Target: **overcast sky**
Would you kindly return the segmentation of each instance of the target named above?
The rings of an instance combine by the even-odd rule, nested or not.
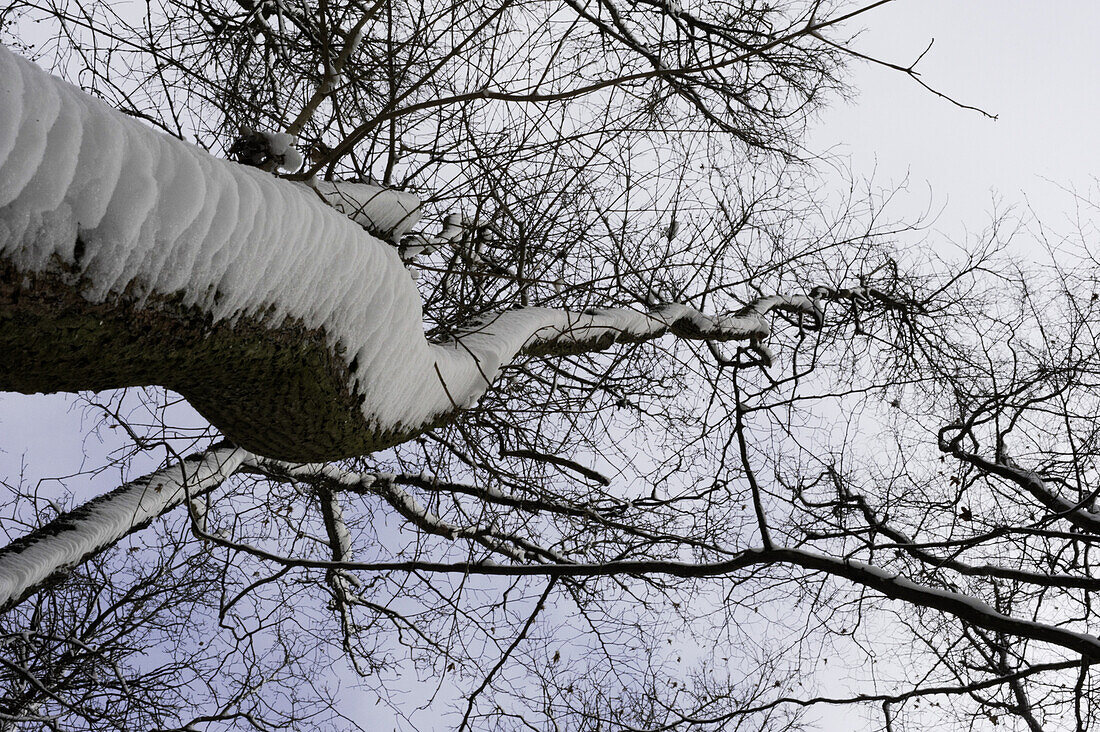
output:
[[[899,73],[863,64],[852,64],[852,79],[859,93],[849,104],[837,104],[823,115],[812,140],[815,150],[835,145],[848,156],[856,175],[875,176],[880,183],[901,182],[908,176],[911,204],[916,207],[931,200],[940,215],[935,228],[958,239],[965,225],[972,231],[987,224],[993,195],[998,193],[1006,204],[1021,204],[1026,196],[1046,218],[1059,218],[1069,207],[1069,197],[1058,192],[1057,184],[1087,189],[1100,168],[1100,146],[1095,143],[1100,92],[1100,45],[1095,38],[1100,25],[1100,3],[1090,0],[899,0],[865,15],[862,24],[868,29],[853,45],[862,52],[907,66],[934,38],[936,42],[918,67],[924,81],[963,103],[979,107],[999,117],[995,121],[937,98]]]
[[[938,98],[898,72],[853,62],[850,76],[857,93],[850,103],[835,104],[822,115],[809,144],[814,151],[830,150],[848,161],[857,179],[873,177],[880,186],[909,182],[894,214],[917,216],[928,206],[939,215],[927,240],[929,247],[949,239],[960,242],[989,225],[995,195],[1004,207],[1033,208],[1055,230],[1067,231],[1074,200],[1060,186],[1087,192],[1100,172],[1100,145],[1095,142],[1100,114],[1100,3],[1093,0],[898,0],[865,16],[859,24],[868,30],[853,44],[859,51],[906,66],[935,38],[935,43],[918,67],[923,81],[960,102],[981,108],[998,117],[996,121]],[[849,709],[820,707],[813,713],[819,729],[828,732],[881,729],[881,715],[868,707],[873,721],[858,723]],[[827,694],[867,689],[838,676],[818,679]],[[1042,255],[1023,237],[1015,242],[1017,252]],[[826,668],[842,667],[845,661],[835,658]]]

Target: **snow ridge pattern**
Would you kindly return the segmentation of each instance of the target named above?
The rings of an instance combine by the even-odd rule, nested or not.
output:
[[[184,306],[195,305],[222,322],[250,315],[277,329],[288,317],[325,332],[358,366],[356,374],[369,418],[381,426],[423,422],[432,410],[427,404],[447,402],[434,371],[432,350],[422,334],[420,297],[395,251],[319,200],[316,192],[256,169],[217,159],[198,148],[152,130],[51,76],[6,49],[0,48],[0,255],[24,272],[45,272],[55,259],[75,267],[90,286],[80,294],[93,303],[124,293],[140,299],[182,293]],[[412,363],[431,379],[409,379]],[[406,220],[409,211],[395,211],[394,220]],[[85,244],[78,262],[77,237]]]

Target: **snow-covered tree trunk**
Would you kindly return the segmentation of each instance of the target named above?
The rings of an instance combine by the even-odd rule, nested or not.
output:
[[[281,181],[264,172],[216,159],[196,147],[164,136],[110,109],[5,50],[0,50],[0,346],[10,357],[0,375],[0,388],[25,392],[91,389],[158,383],[177,390],[231,438],[272,455],[328,457],[362,452],[383,444],[403,419],[416,421],[401,407],[416,396],[387,390],[411,361],[426,358],[417,294],[397,254],[303,186]]]
[[[676,304],[647,313],[619,309],[574,313],[537,307],[506,312],[447,343],[430,343],[424,338],[419,293],[394,248],[374,237],[322,200],[326,193],[213,157],[196,147],[161,134],[106,107],[6,50],[0,50],[0,347],[9,359],[0,374],[0,389],[28,392],[93,389],[156,384],[178,391],[234,442],[259,454],[295,461],[320,461],[361,454],[400,443],[476,402],[504,365],[520,354],[584,352],[673,332],[684,337],[758,342],[769,333],[765,313],[777,307],[816,316],[815,302],[804,296],[763,298],[736,314],[713,319]],[[407,203],[395,198],[373,208],[394,233],[409,220]]]

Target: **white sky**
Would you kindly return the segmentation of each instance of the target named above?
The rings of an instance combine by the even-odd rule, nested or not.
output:
[[[1059,186],[1087,192],[1100,172],[1100,145],[1092,139],[1100,129],[1100,3],[1093,0],[898,0],[863,17],[858,25],[868,29],[855,43],[856,50],[905,66],[912,62],[934,38],[934,46],[918,67],[925,82],[959,101],[999,116],[996,121],[937,98],[898,72],[853,62],[850,79],[858,94],[848,103],[838,103],[824,113],[809,142],[813,151],[829,150],[847,160],[857,180],[872,177],[882,187],[909,182],[893,214],[918,217],[926,208],[939,215],[926,242],[933,247],[949,238],[960,243],[989,225],[995,196],[1002,208],[1031,206],[1054,230],[1070,231],[1066,218],[1074,202]],[[871,720],[842,707],[819,707],[811,714],[819,730],[830,732],[882,729],[882,716],[872,707],[862,710]],[[822,692],[840,695],[860,688],[838,677],[818,677]],[[1016,241],[1018,253],[1027,252],[1027,238]],[[843,668],[843,659],[833,659],[826,668]]]
[[[848,156],[856,176],[874,176],[880,184],[899,183],[909,176],[909,201],[918,212],[931,200],[933,211],[943,210],[934,228],[958,240],[965,226],[973,232],[987,225],[995,193],[1007,204],[1021,204],[1025,197],[1053,224],[1071,203],[1055,184],[1087,189],[1100,169],[1100,146],[1093,142],[1100,110],[1100,45],[1095,36],[1100,27],[1100,4],[1092,0],[899,0],[863,16],[861,25],[868,29],[855,43],[857,50],[906,66],[935,38],[934,46],[918,67],[925,82],[964,103],[977,106],[1000,117],[995,121],[937,98],[900,73],[853,63],[852,79],[859,92],[850,104],[836,104],[824,114],[811,143],[819,150],[838,145],[835,151]]]

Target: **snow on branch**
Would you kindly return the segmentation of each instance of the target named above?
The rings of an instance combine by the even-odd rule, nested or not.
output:
[[[683,305],[667,304],[648,313],[622,309],[569,312],[536,307],[506,312],[445,343],[430,343],[424,337],[421,299],[397,252],[320,199],[343,198],[345,211],[379,233],[403,231],[416,213],[411,196],[342,184],[317,190],[214,157],[199,148],[151,130],[0,47],[0,348],[15,361],[0,373],[0,388],[28,393],[158,384],[179,392],[233,442],[255,453],[296,462],[315,462],[365,454],[406,441],[476,403],[506,364],[519,356],[576,353],[673,334],[687,338],[748,341],[767,360],[768,313],[780,308],[820,319],[816,300],[835,291],[761,298],[732,315],[709,317]]]
[[[419,197],[411,193],[389,189],[378,185],[338,181],[315,180],[308,183],[321,197],[324,201],[357,223],[375,237],[397,243],[406,235],[419,220],[421,213]]]
[[[1065,520],[1078,529],[1089,534],[1100,534],[1100,514],[1095,507],[1096,493],[1092,494],[1082,501],[1071,501],[1062,497],[1048,487],[1048,482],[1037,472],[1020,466],[1007,454],[999,454],[992,460],[962,448],[962,438],[970,434],[966,425],[948,425],[939,432],[939,449],[976,468],[986,474],[998,476],[1022,488],[1054,515]],[[954,438],[948,439],[947,435],[953,431],[958,432]]]
[[[123,485],[72,510],[0,549],[0,611],[7,610],[48,583],[56,576],[74,568],[91,556],[113,545],[127,535],[147,526],[152,520],[184,502],[188,496],[195,497],[214,489],[235,472],[250,455],[246,451],[223,443]]]

